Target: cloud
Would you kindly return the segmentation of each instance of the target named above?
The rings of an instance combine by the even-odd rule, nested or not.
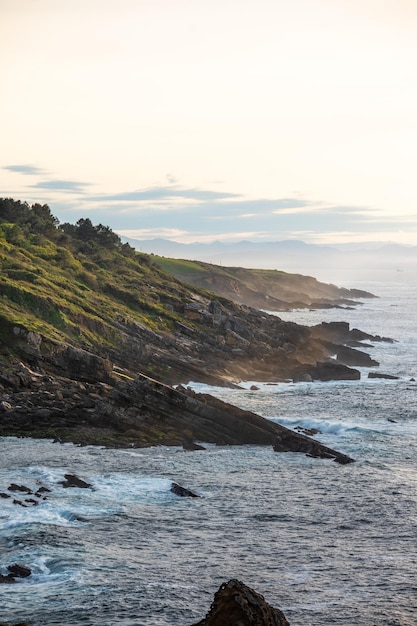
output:
[[[54,191],[58,191],[72,193],[85,193],[84,188],[90,184],[87,183],[76,181],[53,179],[50,180],[42,181],[30,186],[32,187],[30,188],[47,190]]]
[[[25,165],[12,165],[4,166],[3,169],[9,171],[16,173],[20,173],[26,175],[40,175],[45,173],[45,170],[36,166],[31,165],[27,164]]]
[[[158,200],[174,198],[190,199],[198,201],[216,200],[240,197],[239,194],[224,192],[220,192],[195,188],[188,189],[175,186],[158,186],[129,192],[123,192],[116,194],[94,196],[90,198],[92,201],[119,202],[140,202],[148,200]]]
[[[81,217],[88,217],[95,223],[103,223],[120,233],[145,239],[161,237],[177,241],[190,241],[238,240],[244,238],[254,241],[275,241],[298,238],[308,241],[331,240],[332,235],[340,241],[344,238],[348,241],[360,240],[371,235],[386,241],[388,232],[397,233],[400,240],[404,241],[405,237],[401,232],[406,226],[408,239],[417,228],[417,216],[386,216],[382,210],[368,206],[353,206],[313,200],[297,195],[272,198],[249,198],[241,194],[220,190],[214,183],[206,188],[184,186],[177,183],[155,185],[138,189],[90,196],[87,183],[81,181],[49,178],[27,186],[23,199],[29,202],[47,202],[60,221],[76,222]],[[30,165],[9,165],[8,170],[35,174],[43,170]],[[174,182],[174,177],[167,173],[166,179]]]

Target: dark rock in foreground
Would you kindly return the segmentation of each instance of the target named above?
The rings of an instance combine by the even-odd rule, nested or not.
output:
[[[267,603],[264,597],[237,579],[233,579],[228,582],[222,584],[214,596],[214,600],[208,613],[205,618],[191,626],[290,626],[282,611],[273,607]]]

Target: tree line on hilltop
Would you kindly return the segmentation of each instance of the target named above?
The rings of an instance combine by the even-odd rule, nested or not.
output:
[[[45,237],[60,244],[72,244],[81,252],[86,253],[93,252],[98,248],[116,249],[126,256],[135,256],[135,249],[127,243],[123,243],[120,237],[108,226],[102,224],[94,225],[89,218],[81,218],[74,224],[66,223],[60,224],[58,218],[51,213],[50,207],[46,204],[37,203],[30,205],[26,202],[9,198],[0,198],[0,223],[11,225],[5,231],[6,240],[14,244],[22,243],[27,237],[35,235]]]

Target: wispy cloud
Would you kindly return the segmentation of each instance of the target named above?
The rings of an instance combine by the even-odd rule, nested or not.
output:
[[[92,195],[89,191],[89,183],[77,180],[41,177],[36,181],[31,180],[22,199],[32,201],[47,202],[60,221],[76,222],[81,217],[88,216],[92,221],[104,223],[119,233],[129,237],[143,239],[164,238],[182,242],[236,241],[243,239],[265,241],[300,238],[306,241],[330,241],[333,235],[339,242],[344,238],[349,241],[362,240],[372,232],[374,238],[386,239],[389,231],[399,233],[403,242],[406,236],[400,232],[406,224],[408,240],[417,230],[417,216],[385,216],[383,212],[374,207],[341,205],[332,204],[295,195],[275,198],[253,197],[218,189],[217,183],[207,187],[181,186],[170,173],[165,176],[168,182],[139,189]],[[31,165],[8,165],[9,171],[37,175],[44,170]]]
[[[47,180],[41,181],[31,186],[32,188],[37,189],[41,189],[45,190],[65,192],[70,193],[85,193],[85,189],[90,183],[81,182],[77,181],[54,179]]]
[[[160,200],[173,198],[186,199],[191,199],[197,201],[220,200],[224,200],[228,198],[233,198],[240,197],[238,194],[193,188],[184,188],[176,186],[157,186],[138,190],[113,194],[106,194],[89,197],[92,201],[115,202],[140,202],[150,200]]]
[[[45,170],[36,166],[31,165],[27,164],[26,165],[20,164],[22,165],[8,165],[3,167],[3,169],[11,172],[18,173],[26,175],[41,175],[45,174]]]

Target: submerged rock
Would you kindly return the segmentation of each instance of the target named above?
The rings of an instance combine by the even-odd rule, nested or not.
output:
[[[274,608],[267,602],[263,596],[252,589],[239,580],[234,579],[222,584],[216,593],[213,602],[209,611],[205,618],[191,626],[289,626],[289,623],[281,610]]]
[[[178,496],[183,497],[200,497],[200,496],[192,491],[186,488],[175,482],[172,482],[171,487],[171,491]]]
[[[61,485],[66,488],[74,487],[83,488],[88,488],[92,486],[91,484],[86,482],[75,475],[69,474],[65,474],[64,477],[67,480],[59,482]]]
[[[368,378],[375,379],[379,379],[398,380],[399,378],[400,377],[393,375],[375,372],[369,372],[368,374]]]
[[[12,574],[4,575],[0,574],[0,584],[12,584],[17,582]]]
[[[16,578],[25,578],[29,577],[32,573],[32,571],[29,567],[15,563],[15,564],[7,566],[9,573],[6,575],[0,574],[0,584],[11,584],[16,583]]]
[[[7,566],[7,568],[11,575],[15,577],[24,578],[28,577],[32,574],[32,570],[29,567],[15,563],[15,564]]]
[[[33,494],[33,491],[29,488],[23,485],[18,485],[14,483],[11,483],[8,488],[9,491],[16,491],[23,492],[29,494]]]

